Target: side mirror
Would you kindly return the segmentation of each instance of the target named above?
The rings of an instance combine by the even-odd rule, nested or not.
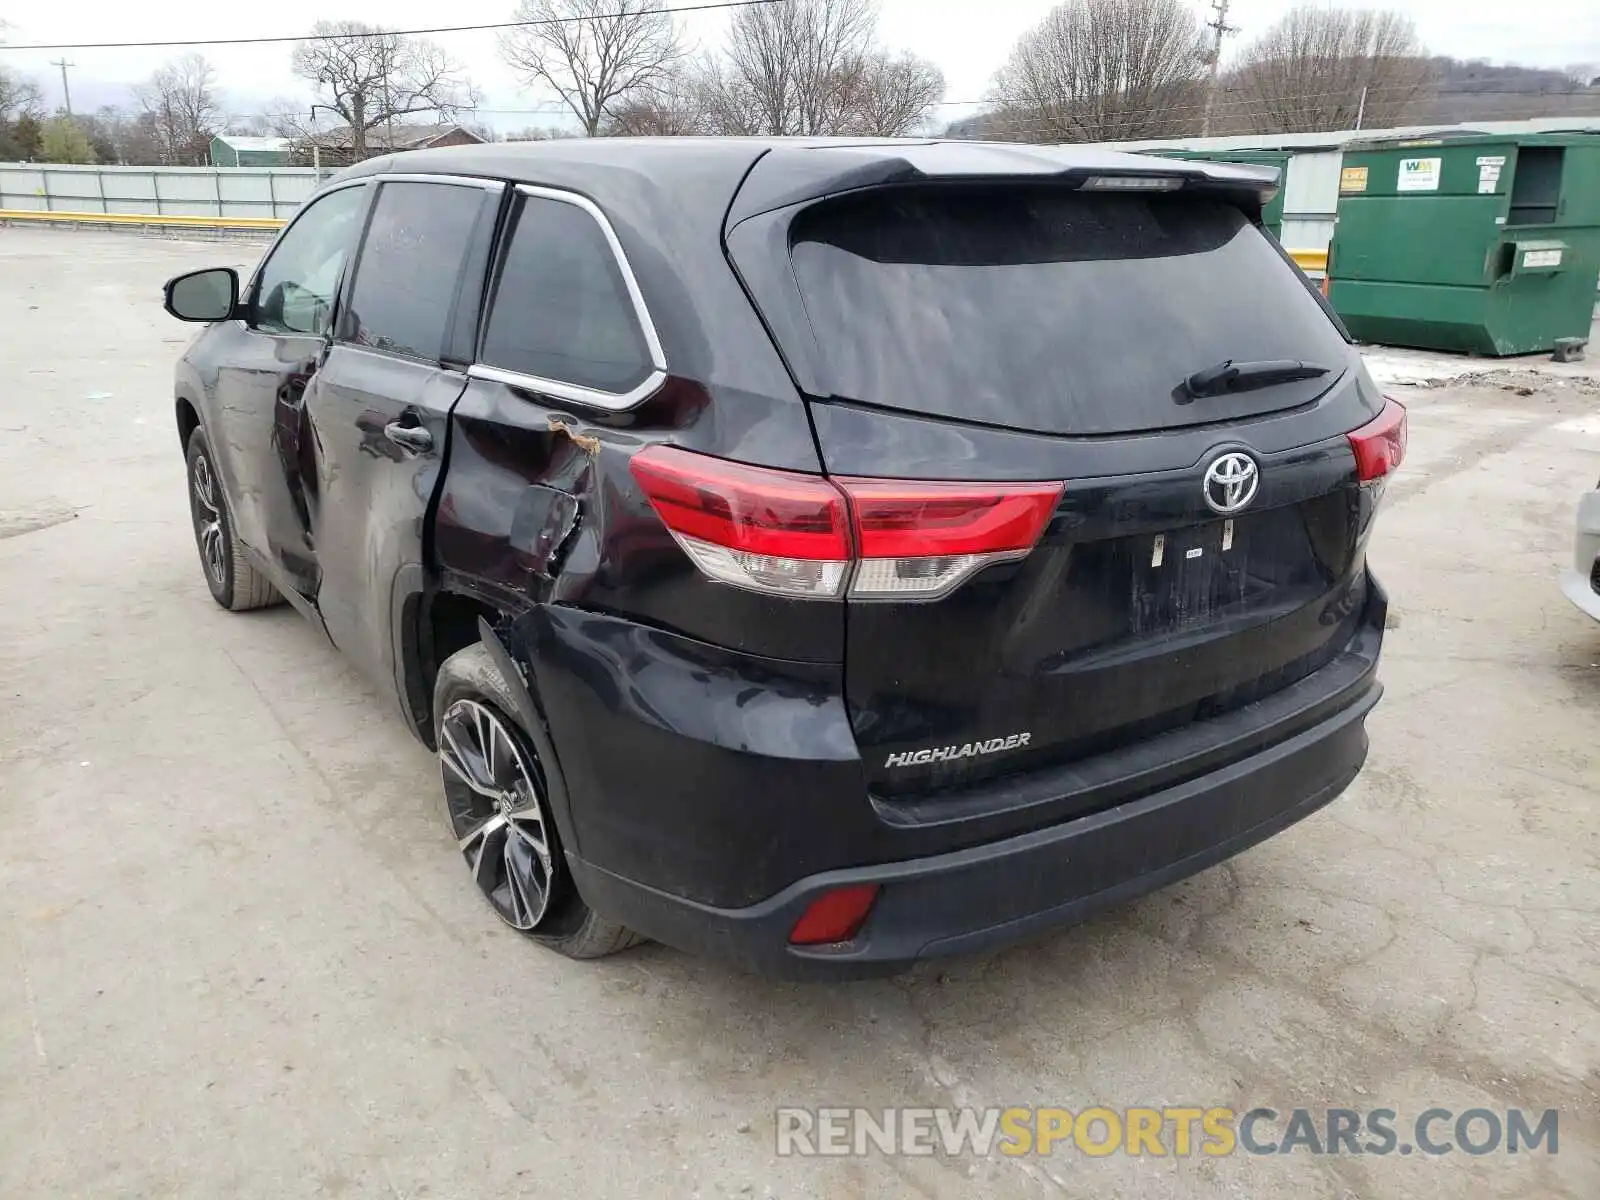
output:
[[[164,309],[179,320],[193,322],[211,322],[228,319],[234,315],[238,304],[240,283],[237,272],[231,268],[209,268],[177,276],[167,282],[164,288]]]

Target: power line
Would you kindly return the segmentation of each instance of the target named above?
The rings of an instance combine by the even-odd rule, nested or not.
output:
[[[614,12],[570,17],[398,30],[376,30],[358,33],[307,34],[227,38],[83,43],[0,44],[0,51],[53,51],[144,48],[172,48],[235,45],[280,44],[300,42],[342,40],[353,37],[433,35],[555,25],[640,16],[639,12]],[[717,0],[652,10],[663,13],[681,13],[750,7],[788,2],[786,0]]]

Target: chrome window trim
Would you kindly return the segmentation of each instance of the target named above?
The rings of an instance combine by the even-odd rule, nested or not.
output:
[[[568,400],[574,403],[610,411],[625,411],[635,407],[660,388],[667,378],[665,370],[654,369],[635,387],[622,394],[604,392],[565,382],[475,363],[467,368],[468,377],[526,389]]]
[[[504,181],[478,177],[420,173],[396,173],[381,173],[361,177],[360,181],[372,181],[380,184],[394,182],[417,183],[430,183],[459,186],[474,187],[491,192],[502,192],[506,185]]]
[[[624,393],[611,393],[555,379],[531,375],[478,362],[471,364],[466,371],[469,377],[525,388],[583,405],[610,411],[625,411],[635,407],[658,389],[667,377],[667,363],[658,334],[633,271],[612,225],[599,205],[578,193],[538,185],[518,184],[515,190],[524,195],[568,204],[585,211],[600,229],[617,265],[645,341],[652,369],[641,382]],[[482,321],[485,328],[492,316],[494,296]]]

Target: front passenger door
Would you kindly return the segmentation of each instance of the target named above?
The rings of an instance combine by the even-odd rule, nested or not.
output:
[[[313,601],[320,582],[317,557],[310,533],[310,502],[302,479],[309,443],[304,421],[304,398],[322,363],[334,309],[347,262],[353,252],[370,188],[360,183],[326,192],[302,210],[273,246],[253,279],[248,296],[248,319],[215,326],[207,358],[218,364],[204,415],[216,464],[224,479],[237,537],[252,551],[282,591]]]
[[[396,682],[392,603],[397,575],[423,564],[423,529],[443,461],[449,413],[465,386],[480,296],[503,185],[495,181],[414,176],[380,182],[331,346],[306,405],[315,440],[313,475],[318,498],[311,511],[312,533],[322,574],[318,602],[329,636],[386,693]]]

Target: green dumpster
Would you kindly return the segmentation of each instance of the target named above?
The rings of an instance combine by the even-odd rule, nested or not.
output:
[[[1285,151],[1203,150],[1158,149],[1144,152],[1156,156],[1187,161],[1196,160],[1276,167],[1279,172],[1279,189],[1262,211],[1262,225],[1281,241],[1284,207],[1285,185],[1292,153]]]
[[[1501,356],[1551,350],[1558,339],[1588,339],[1600,266],[1600,135],[1578,133],[1518,136],[1471,136],[1353,146],[1344,153],[1336,231],[1330,248],[1328,298],[1356,339],[1385,344]]]

